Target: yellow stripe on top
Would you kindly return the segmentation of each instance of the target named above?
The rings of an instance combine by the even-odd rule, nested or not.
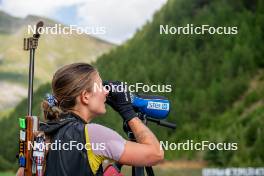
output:
[[[87,153],[88,161],[90,165],[90,167],[94,175],[95,175],[99,167],[106,158],[103,156],[97,155],[93,153],[90,141],[88,134],[88,125],[86,125],[85,128],[85,135],[87,147]]]

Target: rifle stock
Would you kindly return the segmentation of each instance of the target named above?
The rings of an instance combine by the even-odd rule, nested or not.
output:
[[[26,131],[26,149],[25,154],[26,160],[25,175],[28,176],[32,175],[32,150],[31,146],[29,149],[29,145],[30,141],[32,144],[34,139],[33,130],[33,126],[34,122],[33,121],[33,117],[31,116],[27,116],[26,119],[26,126],[27,124]]]

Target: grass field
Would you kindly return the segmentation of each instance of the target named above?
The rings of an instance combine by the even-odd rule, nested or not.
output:
[[[9,172],[0,172],[0,176],[15,176],[15,173]]]

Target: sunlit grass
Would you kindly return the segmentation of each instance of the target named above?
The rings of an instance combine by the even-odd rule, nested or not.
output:
[[[0,176],[15,176],[15,173],[11,172],[0,172]]]

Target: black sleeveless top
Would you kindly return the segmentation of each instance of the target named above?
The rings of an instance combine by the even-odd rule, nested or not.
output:
[[[83,146],[83,150],[78,150],[76,146],[77,143],[81,143],[84,145],[86,144],[85,135],[85,122],[77,115],[73,113],[64,114],[61,120],[54,121],[50,121],[46,123],[41,124],[40,128],[44,133],[50,137],[50,141],[51,143],[57,143],[57,150],[52,150],[51,145],[46,158],[46,164],[45,175],[48,176],[92,176],[94,175],[90,167],[87,154],[87,150]],[[95,176],[99,176],[103,175],[103,169],[101,164]],[[70,148],[69,143],[70,145],[71,140],[74,145],[71,150],[64,150],[62,146],[65,144],[65,149],[66,147]],[[53,145],[53,149],[55,148],[54,144]]]

